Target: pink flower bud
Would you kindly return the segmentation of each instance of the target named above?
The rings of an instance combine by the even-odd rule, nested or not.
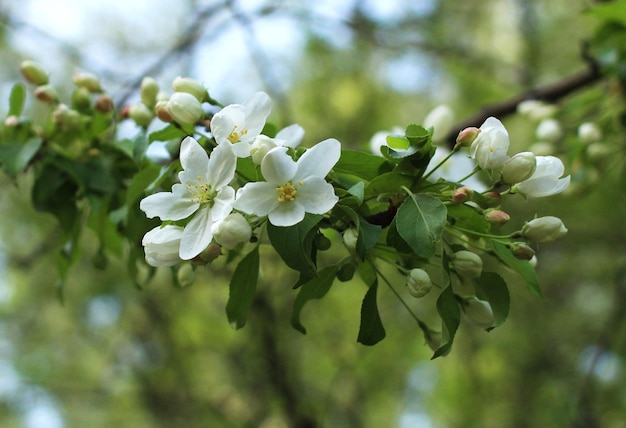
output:
[[[453,201],[458,204],[462,204],[470,200],[474,194],[474,190],[467,186],[463,186],[456,188],[452,196]]]
[[[58,95],[56,89],[52,86],[47,84],[37,87],[34,92],[35,97],[39,100],[46,103],[58,103]]]
[[[494,208],[500,206],[502,202],[502,195],[498,192],[493,191],[495,192],[488,192],[482,196],[484,196],[484,199],[487,206],[488,207]]]
[[[464,147],[470,146],[481,132],[479,128],[473,127],[468,127],[459,132],[456,141],[457,146]]]
[[[510,219],[510,215],[502,210],[495,209],[491,209],[486,211],[484,215],[488,222],[492,224],[500,226],[506,224]]]
[[[512,253],[517,259],[524,260],[530,260],[534,258],[535,252],[533,249],[526,244],[522,242],[514,242],[510,244],[510,249]]]
[[[114,105],[112,97],[106,93],[102,93],[96,98],[95,105],[95,109],[101,113],[105,114],[110,112],[114,110]]]
[[[167,100],[161,100],[156,102],[156,104],[154,108],[156,115],[160,120],[164,122],[169,123],[173,121],[173,119],[169,111],[167,106],[168,102]]]

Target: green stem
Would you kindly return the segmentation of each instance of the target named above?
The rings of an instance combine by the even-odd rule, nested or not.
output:
[[[438,169],[454,155],[458,150],[456,147],[441,161],[431,170],[425,175],[421,179],[425,180],[433,173]]]
[[[483,237],[502,241],[511,238],[513,238],[519,235],[519,231],[517,231],[507,235],[497,235],[487,234],[479,232],[453,225],[451,228],[458,230],[462,232],[467,233],[474,235]]]
[[[469,174],[462,178],[456,181],[459,183],[461,183],[475,174],[481,170],[480,167],[476,166]]]

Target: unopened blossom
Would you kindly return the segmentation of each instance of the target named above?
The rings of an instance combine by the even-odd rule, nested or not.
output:
[[[144,248],[146,262],[150,265],[155,267],[162,266],[173,266],[181,261],[179,255],[180,243],[183,232],[183,228],[178,226],[170,225],[162,226],[158,226],[145,234],[142,240],[142,244]]]
[[[201,119],[204,113],[200,101],[194,96],[185,92],[174,92],[167,101],[166,107],[172,119],[178,123],[184,125],[194,125]]]
[[[561,138],[563,134],[560,124],[557,120],[552,118],[544,119],[538,124],[535,132],[537,137],[540,141],[555,142]]]
[[[174,184],[171,192],[160,192],[144,198],[140,203],[140,207],[149,218],[158,217],[162,220],[180,221],[189,218],[189,222],[185,226],[181,238],[179,257],[186,260],[196,257],[211,243],[216,229],[232,210],[235,192],[228,184],[234,177],[236,165],[236,157],[228,144],[216,147],[209,157],[204,149],[192,137],[187,137],[181,145],[180,160],[183,170],[179,174],[180,183]]]
[[[152,108],[155,106],[157,99],[157,95],[159,92],[159,86],[156,80],[151,77],[147,76],[142,79],[140,87],[140,98],[142,103],[147,107]]]
[[[454,112],[448,105],[443,104],[436,107],[428,113],[423,122],[423,126],[426,128],[433,128],[432,140],[436,143],[444,139],[451,130],[454,124]]]
[[[480,129],[475,127],[467,127],[460,131],[456,139],[456,147],[465,147],[470,146],[476,139],[480,132]]]
[[[504,211],[497,209],[490,209],[485,211],[484,216],[487,221],[491,224],[501,226],[507,223],[510,219],[510,215]]]
[[[578,128],[578,136],[580,140],[586,143],[591,143],[598,142],[602,136],[602,132],[596,124],[592,122],[583,122]]]
[[[455,253],[454,254],[451,261],[455,271],[462,277],[473,278],[477,278],[481,276],[483,267],[483,262],[480,256],[470,251],[462,250]]]
[[[510,249],[512,253],[517,259],[524,260],[531,260],[535,255],[535,251],[530,247],[526,244],[522,242],[514,242],[510,244]]]
[[[263,158],[268,151],[278,146],[296,148],[301,142],[305,131],[299,124],[293,124],[280,130],[273,139],[264,135],[259,135],[250,146],[250,155],[253,161],[256,165],[260,165]]]
[[[239,213],[231,213],[221,222],[217,226],[214,235],[215,240],[223,247],[229,250],[233,249],[240,243],[248,242],[252,235],[252,230],[250,225],[243,215]]]
[[[211,132],[213,136],[218,144],[227,144],[232,145],[233,150],[238,157],[246,157],[250,155],[250,146],[255,139],[259,136],[271,111],[271,101],[268,95],[263,92],[258,92],[242,104],[232,104],[225,107],[214,115],[211,121]]]
[[[100,92],[102,91],[99,78],[95,74],[84,72],[78,72],[73,75],[72,78],[73,83],[78,87],[82,87],[87,89],[91,92]]]
[[[416,298],[420,298],[428,294],[431,290],[433,286],[432,282],[428,273],[424,269],[414,268],[409,273],[407,280],[407,287],[410,294]]]
[[[292,226],[303,220],[306,212],[314,214],[323,214],[329,211],[336,203],[338,199],[334,192],[333,186],[325,181],[325,177],[340,158],[340,142],[335,139],[327,139],[310,148],[296,162],[287,154],[287,147],[277,147],[269,151],[265,156],[261,164],[261,171],[267,182],[250,182],[238,190],[235,208],[245,213],[261,216],[268,216],[269,222],[276,226]]]
[[[520,152],[505,161],[501,173],[501,182],[507,184],[515,184],[521,182],[530,178],[535,171],[537,162],[536,157],[532,152]]]
[[[481,169],[486,170],[500,167],[508,158],[507,154],[510,142],[508,132],[500,121],[494,117],[490,117],[481,125],[479,134],[471,145],[470,150],[470,155]]]
[[[479,299],[474,296],[466,298],[461,306],[468,320],[473,324],[481,328],[486,329],[493,326],[495,319],[491,305],[487,302]]]
[[[563,163],[559,158],[552,156],[536,156],[536,167],[535,171],[531,177],[515,186],[515,190],[523,194],[528,197],[543,197],[553,195],[563,191],[570,185],[570,176],[562,177],[565,169]]]
[[[553,216],[542,217],[536,218],[526,223],[523,227],[521,232],[523,237],[530,241],[538,243],[545,242],[549,242],[557,239],[565,235],[568,231],[561,219]]]
[[[45,85],[49,83],[49,79],[48,74],[41,65],[33,61],[29,60],[26,60],[21,63],[20,68],[21,73],[27,81],[38,86]]]
[[[206,88],[201,83],[194,79],[189,77],[182,77],[178,76],[172,83],[172,87],[175,92],[183,92],[188,93],[196,97],[200,102],[204,102],[208,97],[208,93]]]

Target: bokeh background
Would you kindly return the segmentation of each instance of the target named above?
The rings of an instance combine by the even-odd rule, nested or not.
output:
[[[236,332],[229,327],[224,310],[228,294],[229,267],[218,263],[201,269],[193,286],[175,288],[168,270],[163,270],[141,290],[127,276],[123,255],[98,270],[95,237],[84,231],[84,256],[69,274],[62,302],[58,297],[54,219],[33,210],[29,200],[29,174],[16,181],[0,176],[0,426],[34,428],[89,427],[460,427],[626,427],[625,355],[626,243],[623,166],[624,139],[611,120],[623,109],[622,88],[607,79],[574,92],[556,103],[564,134],[559,146],[574,183],[566,194],[545,201],[520,199],[505,208],[525,219],[535,214],[560,216],[570,231],[565,239],[540,246],[538,270],[545,297],[532,296],[521,284],[510,284],[512,299],[509,321],[489,333],[462,322],[452,353],[435,361],[419,330],[391,293],[379,293],[379,308],[389,336],[372,348],[356,344],[363,285],[358,282],[336,283],[324,299],[309,303],[303,313],[307,336],[290,328],[293,275],[269,250],[264,254],[263,277],[247,326]],[[374,132],[420,122],[438,104],[451,106],[459,123],[489,105],[498,104],[533,88],[559,81],[587,67],[580,53],[598,23],[585,12],[594,2],[579,0],[351,0],[296,1],[292,0],[81,1],[3,0],[0,6],[0,115],[6,114],[9,88],[19,80],[19,62],[30,58],[44,65],[61,94],[71,92],[71,75],[77,71],[95,72],[119,105],[137,101],[137,86],[144,74],[154,77],[166,88],[176,76],[191,76],[206,84],[213,98],[225,103],[241,102],[258,90],[267,91],[275,102],[271,120],[280,126],[298,122],[306,131],[304,146],[335,136],[347,147],[366,149]],[[600,123],[611,156],[583,162],[573,155],[578,124],[587,119]],[[535,125],[530,119],[513,115],[501,118],[510,131],[514,153],[536,144]],[[131,135],[138,129],[125,121],[119,131]]]

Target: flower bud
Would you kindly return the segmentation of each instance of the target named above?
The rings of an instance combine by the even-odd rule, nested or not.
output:
[[[58,103],[58,95],[56,90],[52,85],[47,84],[45,85],[39,86],[35,89],[34,94],[37,99],[43,102],[48,103]]]
[[[20,70],[23,76],[28,82],[38,86],[44,85],[48,84],[49,80],[48,74],[45,71],[42,66],[35,62],[30,60],[27,60],[22,62],[20,66]]]
[[[114,110],[114,105],[113,100],[111,96],[105,93],[100,93],[95,101],[95,109],[101,113],[105,114],[110,112]]]
[[[517,259],[524,260],[531,260],[535,255],[535,251],[529,246],[522,242],[514,242],[510,244],[510,249],[512,253]]]
[[[219,223],[213,237],[220,245],[229,250],[233,249],[240,243],[248,242],[252,235],[252,230],[250,225],[243,215],[239,213],[232,213]]]
[[[501,173],[501,181],[505,184],[516,184],[530,178],[535,171],[536,167],[536,156],[531,152],[522,152],[516,154],[504,162],[504,163]]]
[[[487,208],[494,208],[500,206],[502,202],[502,197],[501,193],[493,191],[492,192],[488,192],[483,195],[485,203]]]
[[[85,88],[91,92],[100,92],[102,91],[99,80],[97,76],[91,73],[75,73],[72,78],[73,83],[78,87]]]
[[[452,264],[455,270],[460,276],[470,278],[476,278],[480,277],[482,273],[483,263],[479,255],[469,251],[464,250],[454,253],[452,259]]]
[[[140,88],[140,98],[142,103],[149,108],[154,108],[157,101],[157,96],[159,92],[159,86],[157,82],[154,78],[150,77],[143,77]]]
[[[475,127],[468,127],[460,131],[456,139],[456,145],[462,147],[467,147],[471,145],[478,136],[480,132],[480,129]]]
[[[193,267],[190,263],[185,263],[178,269],[177,274],[177,282],[180,287],[186,287],[191,285],[195,282],[196,278],[196,273]]]
[[[522,236],[530,241],[538,243],[543,242],[549,242],[557,239],[563,236],[567,233],[567,229],[559,218],[552,216],[546,216],[531,220],[524,225],[522,229]]]
[[[79,128],[81,119],[80,114],[76,110],[70,109],[67,105],[63,104],[59,104],[52,113],[52,117],[53,121],[58,128],[59,129],[65,132],[71,131],[75,130]]]
[[[91,107],[91,99],[90,92],[85,88],[76,88],[72,93],[72,102],[71,104],[73,108],[81,112],[88,112]]]
[[[450,107],[446,105],[439,105],[428,113],[424,120],[423,124],[424,128],[433,128],[433,134],[432,138],[433,142],[437,142],[443,140],[452,129],[454,118],[454,113]]]
[[[178,123],[182,125],[194,125],[200,120],[204,113],[200,101],[194,96],[185,92],[175,92],[169,99],[167,103],[167,109],[172,118]]]
[[[428,294],[431,290],[433,285],[431,280],[427,272],[423,269],[414,268],[410,272],[407,278],[407,287],[411,295],[417,298],[420,298]]]
[[[579,139],[585,143],[593,143],[599,141],[602,137],[602,132],[595,123],[591,122],[586,122],[581,124],[578,128],[578,135]]]
[[[537,127],[536,132],[536,137],[541,141],[555,142],[562,137],[562,132],[561,127],[559,123],[556,119],[543,119]]]
[[[536,100],[526,100],[519,103],[517,107],[517,112],[533,121],[539,121],[553,116],[556,111],[556,107],[554,105],[548,104],[542,101]]]
[[[221,254],[221,246],[216,244],[210,244],[206,249],[201,252],[199,256],[201,260],[205,261],[205,262],[209,263],[217,259]]]
[[[17,127],[19,125],[20,121],[18,117],[14,115],[10,115],[5,119],[4,124],[6,127],[11,128]]]
[[[164,122],[169,123],[173,121],[173,119],[169,112],[167,104],[168,104],[168,100],[158,100],[155,105],[154,110],[156,115],[160,120]]]
[[[493,326],[495,320],[492,308],[488,302],[479,299],[473,296],[467,298],[463,301],[462,308],[468,320],[473,324],[481,328],[486,329]]]
[[[173,266],[181,261],[179,254],[180,241],[183,231],[182,227],[171,225],[167,225],[163,227],[158,226],[145,234],[142,240],[142,245],[144,246],[146,262],[150,265],[155,267],[162,266]]]
[[[453,201],[458,204],[462,204],[470,200],[474,194],[474,190],[467,186],[463,186],[456,188],[452,196]]]
[[[145,128],[149,126],[153,119],[154,115],[152,111],[142,103],[138,103],[130,106],[128,112],[128,116],[139,126]]]
[[[200,83],[194,79],[187,77],[178,77],[173,80],[172,87],[175,92],[181,92],[188,93],[192,95],[198,99],[198,101],[203,102],[208,98],[208,93],[206,88]]]
[[[501,226],[507,223],[510,219],[510,215],[502,210],[496,209],[489,209],[484,214],[485,219],[491,224]]]
[[[264,135],[259,135],[254,141],[251,146],[250,151],[251,158],[255,165],[260,165],[263,158],[267,152],[277,146],[273,139]]]
[[[349,228],[344,231],[343,236],[343,240],[344,244],[348,250],[352,255],[356,255],[356,249],[358,238],[358,231],[354,228]]]

